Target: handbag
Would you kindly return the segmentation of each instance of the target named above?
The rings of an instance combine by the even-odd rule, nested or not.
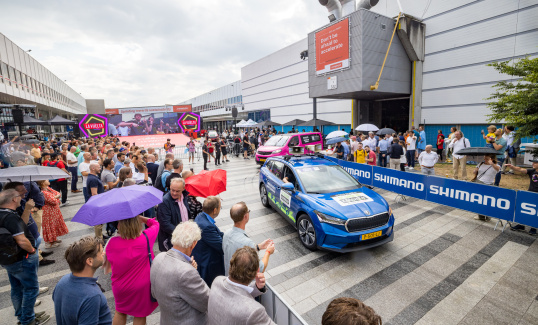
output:
[[[144,233],[146,232],[142,232],[142,233],[146,238],[147,243],[148,255],[150,267],[151,269],[152,263],[151,250],[148,236]],[[157,299],[152,295],[151,288],[150,291],[150,298],[151,302],[157,302]]]

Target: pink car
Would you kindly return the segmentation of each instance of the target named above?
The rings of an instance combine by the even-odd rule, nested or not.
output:
[[[263,165],[268,157],[283,156],[290,154],[290,147],[304,147],[308,145],[320,145],[323,150],[323,139],[320,132],[305,132],[303,133],[284,134],[272,136],[264,145],[259,147],[256,153],[256,163],[259,165]],[[305,153],[313,153],[306,149],[305,148]]]

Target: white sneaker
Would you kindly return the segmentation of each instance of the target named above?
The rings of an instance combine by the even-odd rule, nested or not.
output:
[[[40,305],[41,304],[41,300],[39,300],[37,299],[34,305],[34,307],[36,307]]]
[[[40,287],[39,290],[39,295],[40,295],[47,292],[49,289],[49,287]]]

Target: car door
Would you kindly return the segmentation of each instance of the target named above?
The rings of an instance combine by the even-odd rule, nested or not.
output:
[[[277,211],[280,211],[278,204],[278,199],[280,195],[280,185],[281,181],[280,179],[284,165],[281,161],[270,161],[267,165],[268,171],[265,183],[270,205],[274,206]]]
[[[301,190],[298,179],[293,169],[286,165],[285,164],[283,172],[283,179],[287,178],[288,182],[294,184],[294,191],[290,191],[280,188],[280,198],[283,205],[289,210],[285,212],[288,221],[295,225],[296,219],[299,209],[301,200],[297,198],[299,193]],[[284,180],[280,185],[284,184]]]

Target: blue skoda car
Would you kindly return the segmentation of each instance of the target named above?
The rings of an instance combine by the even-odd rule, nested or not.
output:
[[[374,247],[384,244],[393,240],[394,217],[388,204],[384,198],[370,189],[363,186],[342,168],[335,163],[320,156],[286,156],[269,158],[262,167],[260,171],[259,187],[262,204],[267,207],[271,206],[296,228],[300,239],[303,245],[310,250],[321,249],[340,252],[346,252]]]

